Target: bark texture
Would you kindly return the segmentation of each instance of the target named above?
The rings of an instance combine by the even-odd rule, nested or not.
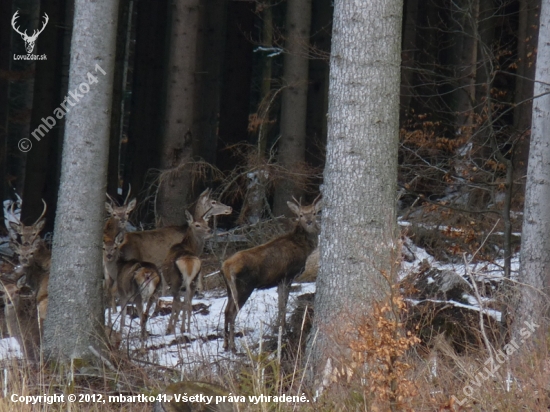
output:
[[[540,325],[547,325],[544,320],[548,313],[548,289],[550,278],[550,211],[548,205],[550,201],[550,146],[548,142],[550,131],[550,48],[550,0],[542,1],[534,92],[535,98],[533,102],[532,121],[532,129],[529,154],[520,260],[520,283],[526,285],[521,288],[520,303],[517,307],[514,326],[514,331],[517,335],[520,329],[525,326],[524,321],[534,322]],[[540,328],[538,332],[546,332],[546,328]]]
[[[193,129],[195,98],[195,78],[197,54],[197,43],[199,24],[199,0],[186,0],[171,3],[169,14],[171,18],[171,32],[166,90],[167,94],[167,103],[166,108],[161,159],[161,168],[171,171],[164,174],[159,189],[157,210],[160,226],[181,225],[185,223],[185,210],[191,186],[191,176],[188,163],[192,160],[193,152],[192,140],[198,137]]]
[[[320,382],[328,360],[335,367],[340,367],[343,362],[349,361],[348,338],[356,326],[351,322],[368,313],[373,301],[384,299],[389,290],[389,284],[380,273],[391,274],[395,236],[397,164],[398,137],[402,0],[387,0],[379,2],[335,2],[330,73],[327,159],[324,175],[324,204],[320,248],[320,270],[317,282],[314,323],[308,346],[311,355],[313,378]]]
[[[285,47],[283,83],[285,88],[282,93],[281,124],[281,135],[278,149],[279,153],[278,160],[281,166],[291,173],[297,171],[296,167],[304,162],[305,158],[307,107],[308,75],[308,59],[311,18],[311,0],[294,0],[287,3],[286,40]],[[300,180],[300,173],[296,177],[286,179],[276,188],[274,202],[274,215],[289,214],[286,202],[290,200],[293,195],[298,196],[302,193],[297,184]]]
[[[74,358],[93,359],[90,346],[100,351],[104,320],[102,293],[102,235],[108,154],[109,132],[114,66],[118,1],[106,2],[91,2],[84,0],[76,0],[74,16],[69,79],[69,91],[77,97],[69,98],[75,105],[66,104],[69,109],[66,120],[60,189],[54,235],[49,293],[49,302],[43,340],[45,353],[50,359],[67,360]],[[97,82],[93,82],[90,75],[97,77]]]

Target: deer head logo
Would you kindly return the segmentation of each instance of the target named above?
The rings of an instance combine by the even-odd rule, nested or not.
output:
[[[25,47],[28,54],[31,54],[34,48],[37,39],[39,35],[44,29],[48,23],[49,19],[48,15],[44,12],[44,22],[42,28],[39,30],[34,30],[32,36],[28,36],[26,32],[21,32],[17,26],[16,28],[16,21],[18,17],[18,11],[16,11],[12,19],[11,23],[14,30],[19,34],[20,34],[25,43]]]

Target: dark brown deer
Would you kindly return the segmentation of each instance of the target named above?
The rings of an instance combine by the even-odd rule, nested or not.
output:
[[[287,203],[292,212],[298,217],[295,227],[292,231],[260,246],[238,252],[226,260],[222,266],[222,270],[227,287],[228,299],[225,311],[224,340],[224,350],[235,350],[234,335],[234,325],[237,314],[255,289],[265,289],[278,285],[279,301],[279,308],[278,325],[284,327],[286,306],[291,282],[304,268],[307,257],[316,248],[320,227],[317,218],[322,206],[322,201],[318,198],[309,206],[303,206],[295,200]]]
[[[201,261],[199,257],[203,250],[205,241],[211,232],[208,222],[210,211],[208,211],[199,219],[195,220],[187,210],[186,215],[188,226],[184,236],[181,242],[171,247],[162,266],[163,273],[172,293],[173,299],[172,312],[167,329],[167,334],[173,333],[181,308],[180,294],[183,286],[186,291],[184,301],[185,315],[182,322],[181,331],[185,332],[185,324],[187,320],[189,331],[192,312],[192,299],[201,268]]]
[[[129,303],[135,303],[140,320],[142,343],[146,336],[146,324],[151,305],[153,301],[152,297],[158,289],[160,282],[160,276],[157,268],[154,264],[147,262],[130,261],[126,262],[119,262],[119,271],[116,286],[116,292],[119,296],[121,305],[121,310],[120,333],[125,325],[126,310]],[[145,304],[145,312],[143,309]]]

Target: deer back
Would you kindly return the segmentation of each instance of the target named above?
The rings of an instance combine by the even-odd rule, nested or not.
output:
[[[277,285],[283,278],[292,278],[303,270],[307,258],[316,247],[320,228],[318,216],[322,206],[321,202],[316,199],[312,205],[303,206],[297,201],[287,203],[292,212],[297,215],[297,220],[292,231],[276,238],[262,245],[238,252],[224,262],[222,270],[228,281],[234,281],[237,277],[240,282],[254,288],[267,288]]]

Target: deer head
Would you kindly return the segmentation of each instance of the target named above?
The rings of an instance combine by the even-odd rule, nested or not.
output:
[[[44,22],[42,28],[39,30],[35,30],[31,36],[26,35],[26,29],[25,32],[21,32],[17,26],[16,28],[16,21],[18,17],[18,11],[16,11],[12,19],[11,23],[14,30],[19,34],[20,34],[25,43],[25,47],[28,54],[32,53],[33,49],[34,49],[35,43],[39,35],[45,28],[49,20],[48,14],[44,13]]]
[[[290,209],[298,218],[298,224],[302,226],[305,231],[312,234],[319,233],[320,229],[320,224],[318,218],[318,216],[322,208],[322,199],[320,199],[320,193],[312,204],[308,206],[301,206],[301,198],[299,202],[293,197],[294,202],[288,201],[287,204]]]
[[[200,195],[196,205],[194,216],[197,220],[203,218],[207,212],[209,213],[208,218],[205,218],[205,220],[212,216],[224,215],[228,215],[232,213],[232,208],[215,200],[211,198],[212,189],[209,188],[204,191]]]
[[[119,232],[114,238],[108,235],[109,234],[104,234],[103,239],[103,244],[104,258],[105,262],[114,262],[118,257],[118,252],[121,244],[123,243],[125,233]]]
[[[22,245],[26,246],[30,245],[35,242],[44,227],[45,223],[44,215],[45,216],[47,209],[46,202],[42,199],[44,207],[42,213],[38,219],[30,226],[24,225],[16,216],[14,212],[14,207],[15,203],[12,203],[10,210],[10,213],[17,222],[10,221],[9,223],[11,230],[10,232],[12,240],[17,241]]]
[[[134,198],[128,203],[131,191],[131,186],[124,202],[120,207],[116,201],[107,194],[110,201],[105,203],[105,208],[109,215],[109,217],[114,219],[118,224],[119,230],[126,230],[126,225],[129,219],[129,215],[134,209],[136,205],[136,198]]]

